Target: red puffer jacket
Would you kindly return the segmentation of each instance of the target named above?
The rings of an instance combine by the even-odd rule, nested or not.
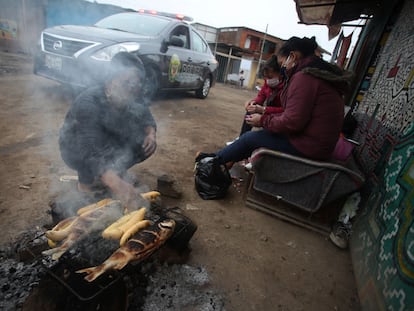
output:
[[[277,107],[281,107],[281,105],[280,94],[283,88],[283,82],[279,82],[279,84],[274,88],[272,88],[267,84],[266,79],[262,88],[261,88],[256,97],[254,100],[257,104],[263,105],[265,103],[266,99],[271,97],[274,92],[277,92],[273,98],[270,103],[267,103],[267,106]]]
[[[300,61],[288,74],[288,79],[285,87],[281,94],[281,101],[284,112],[280,114],[264,114],[261,120],[263,128],[279,133],[283,133],[287,135],[291,144],[299,151],[309,158],[319,160],[324,160],[329,159],[338,139],[342,126],[344,115],[344,105],[340,81],[343,86],[346,81],[341,81],[342,77],[335,72],[314,68],[307,70],[310,64],[315,62],[315,57],[311,56]],[[343,79],[349,79],[349,77],[344,75]]]

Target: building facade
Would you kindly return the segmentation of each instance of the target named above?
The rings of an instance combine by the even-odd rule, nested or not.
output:
[[[254,88],[255,84],[259,81],[260,75],[260,65],[278,51],[283,44],[284,40],[274,36],[246,27],[226,27],[218,29],[217,40],[215,48],[216,53],[216,57],[219,63],[218,81],[226,83],[237,79],[240,70],[243,70],[246,79],[245,87],[250,88]]]

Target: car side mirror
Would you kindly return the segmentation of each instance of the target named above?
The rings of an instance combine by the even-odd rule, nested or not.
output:
[[[161,53],[166,53],[168,49],[168,46],[172,45],[170,46],[184,47],[185,43],[183,39],[178,36],[174,35],[172,35],[169,41],[165,40],[163,40],[161,46],[161,50],[160,48]]]
[[[178,36],[172,35],[174,36],[171,36],[169,43],[169,45],[180,47],[184,47],[185,42],[184,41],[183,39]]]

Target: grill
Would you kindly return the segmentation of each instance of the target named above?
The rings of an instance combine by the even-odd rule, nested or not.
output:
[[[76,297],[79,301],[88,302],[99,296],[106,290],[123,281],[124,277],[134,272],[141,261],[131,262],[123,269],[119,271],[115,270],[108,271],[94,281],[90,283],[84,280],[84,274],[79,274],[74,272],[82,268],[99,265],[113,253],[119,246],[119,242],[103,239],[100,234],[91,234],[86,238],[79,242],[65,253],[61,257],[57,262],[50,261],[50,258],[37,254],[28,247],[26,249],[29,254],[41,265],[49,275]],[[186,248],[197,227],[187,216],[183,215],[181,211],[178,207],[172,208],[162,208],[158,206],[153,208],[153,212],[150,219],[156,221],[161,219],[170,218],[175,220],[176,226],[173,234],[166,243],[172,248],[180,251]],[[38,236],[35,239],[43,238]],[[26,244],[31,244],[32,241]]]
[[[95,43],[91,42],[79,41],[67,38],[57,37],[49,34],[43,33],[43,46],[45,51],[53,53],[59,55],[63,56],[72,57],[81,50],[90,46],[95,45]]]
[[[84,302],[91,301],[113,285],[119,282],[124,274],[124,272],[115,270],[108,272],[95,281],[90,283],[83,280],[84,275],[75,272],[85,266],[95,266],[100,264],[116,250],[120,242],[106,240],[102,238],[97,234],[92,234],[75,245],[75,246],[62,255],[60,259],[56,262],[40,254],[37,254],[28,247],[26,249],[29,254],[43,267],[47,274],[60,284],[80,301]],[[36,239],[43,238],[43,235],[35,238]]]

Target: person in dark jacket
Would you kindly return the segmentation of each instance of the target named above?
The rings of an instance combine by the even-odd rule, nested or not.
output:
[[[339,67],[329,64],[314,54],[317,44],[314,39],[292,37],[282,46],[278,54],[278,58],[285,81],[284,89],[281,94],[281,103],[284,111],[280,113],[253,114],[246,116],[246,122],[252,126],[262,127],[262,130],[247,132],[234,142],[216,153],[223,163],[234,163],[248,158],[255,149],[262,147],[316,160],[329,160],[340,134],[344,116],[344,108],[343,95],[349,87],[351,80],[351,75],[343,71]]]
[[[145,76],[145,71],[143,63],[138,57],[126,52],[121,52],[114,56],[111,62],[107,81],[102,85],[89,88],[80,94],[71,105],[60,130],[59,143],[62,158],[67,165],[78,172],[78,189],[85,192],[92,191],[95,185],[102,184],[108,188],[127,207],[136,208],[137,194],[133,185],[124,178],[127,170],[134,165],[143,161],[154,153],[156,148],[156,124],[152,115],[140,93]]]

